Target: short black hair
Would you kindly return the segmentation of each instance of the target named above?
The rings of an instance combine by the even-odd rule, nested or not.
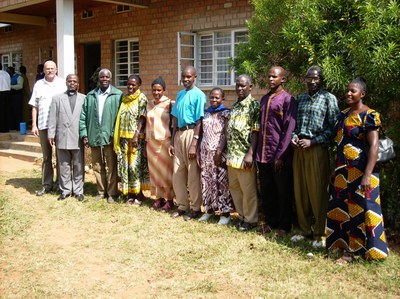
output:
[[[157,84],[162,86],[164,91],[166,90],[166,84],[164,80],[160,75],[158,78],[154,79],[151,85],[152,88],[154,85],[158,85]]]
[[[133,79],[137,81],[140,85],[142,84],[142,80],[140,76],[135,74],[131,75],[130,75],[128,79],[128,80],[132,80]]]
[[[355,78],[349,83],[353,83],[359,85],[360,88],[363,89],[364,92],[367,93],[367,82],[365,78],[361,76]]]

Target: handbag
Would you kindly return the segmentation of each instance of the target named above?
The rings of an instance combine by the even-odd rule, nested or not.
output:
[[[396,156],[394,149],[394,143],[389,137],[388,138],[382,130],[382,134],[380,136],[378,147],[378,155],[377,162],[385,162],[394,159]]]
[[[382,127],[380,132],[379,132],[378,153],[377,163],[380,163],[388,161],[394,159],[396,156],[394,149],[394,142],[388,137],[386,135]],[[365,123],[367,115],[365,115],[363,121],[363,126],[365,126]]]

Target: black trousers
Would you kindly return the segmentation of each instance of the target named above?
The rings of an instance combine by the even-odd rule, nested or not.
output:
[[[9,112],[10,98],[10,91],[0,91],[0,132],[9,132],[9,118],[10,110]]]
[[[292,227],[292,219],[294,198],[293,187],[293,183],[292,166],[285,166],[278,172],[274,171],[273,163],[263,163],[257,162],[259,172],[260,192],[262,203],[262,210],[264,214],[266,223],[269,226],[274,229],[282,229],[289,232]]]

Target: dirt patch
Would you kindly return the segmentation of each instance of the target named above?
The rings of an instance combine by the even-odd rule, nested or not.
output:
[[[39,165],[34,162],[30,162],[24,161],[10,157],[8,157],[0,156],[0,171],[7,172],[12,172],[26,169],[26,170],[34,168],[40,168],[40,165]]]

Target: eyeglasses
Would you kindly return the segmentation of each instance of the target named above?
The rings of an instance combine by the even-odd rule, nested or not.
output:
[[[305,78],[307,83],[319,82],[321,80],[320,77],[307,77]]]

